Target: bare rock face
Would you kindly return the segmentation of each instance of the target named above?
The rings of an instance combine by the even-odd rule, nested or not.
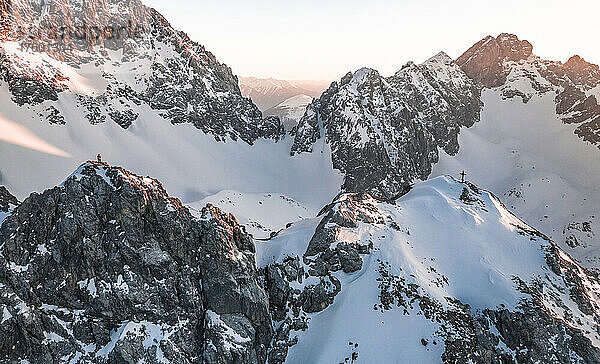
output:
[[[104,164],[88,162],[62,184],[41,194],[34,193],[16,208],[3,222],[0,231],[0,333],[0,361],[41,363],[74,361],[118,363],[158,362],[197,363],[264,363],[272,334],[267,295],[259,283],[252,239],[231,215],[209,205],[202,212],[202,217],[195,217],[176,199],[169,197],[159,181]]]
[[[431,172],[431,166],[438,161],[438,147],[452,155],[458,152],[458,134],[461,126],[471,126],[478,121],[481,105],[479,88],[445,53],[441,53],[420,65],[410,62],[393,76],[383,77],[377,71],[366,68],[348,74],[338,82],[334,82],[322,96],[309,105],[304,116],[291,133],[295,138],[290,154],[313,152],[313,145],[323,137],[331,148],[334,168],[342,171],[345,177],[343,190],[349,192],[367,192],[378,198],[390,198],[404,192],[414,179],[425,179]]]
[[[500,86],[506,82],[506,78],[508,74],[504,66],[504,61],[509,61],[518,62],[526,59],[532,55],[533,47],[528,41],[521,41],[515,35],[504,33],[495,38],[489,36],[483,39],[474,45],[456,60],[456,62],[470,78],[475,80],[484,86],[490,88]]]
[[[251,144],[258,138],[272,138],[277,140],[286,133],[276,118],[264,119],[259,109],[248,99],[243,97],[238,86],[238,80],[229,67],[219,62],[213,54],[181,32],[173,29],[166,19],[156,11],[143,5],[139,0],[55,1],[9,1],[2,3],[0,25],[0,82],[6,82],[15,103],[21,106],[44,104],[44,108],[54,107],[55,113],[41,116],[51,123],[72,111],[55,102],[60,98],[75,98],[74,103],[83,110],[84,117],[94,124],[112,121],[127,129],[137,120],[144,106],[148,106],[165,119],[174,124],[189,123],[206,133],[214,135],[217,140],[240,139]]]

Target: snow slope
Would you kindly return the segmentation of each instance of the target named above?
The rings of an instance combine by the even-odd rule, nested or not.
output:
[[[514,358],[515,351],[508,347],[488,313],[497,310],[523,313],[523,304],[528,307],[539,305],[552,316],[582,331],[594,346],[599,346],[598,322],[589,314],[583,312],[569,295],[570,286],[563,275],[550,268],[548,257],[552,244],[508,211],[496,197],[471,185],[460,183],[449,177],[440,177],[415,185],[412,191],[392,204],[379,203],[367,197],[357,197],[366,209],[358,211],[344,194],[332,208],[344,217],[360,212],[373,217],[381,223],[358,222],[355,228],[339,223],[339,219],[324,217],[325,229],[335,229],[335,240],[330,247],[344,243],[363,245],[373,244],[370,253],[362,255],[362,268],[354,273],[330,272],[341,284],[341,289],[330,306],[319,312],[309,313],[301,311],[299,317],[307,317],[308,329],[293,331],[292,336],[298,336],[298,343],[290,347],[286,363],[395,363],[442,362],[441,355],[451,351],[445,344],[455,335],[467,341],[473,328],[450,316],[442,312],[462,312],[476,320],[483,318],[492,322],[488,333],[497,339],[496,350]],[[260,267],[283,262],[289,257],[300,256],[304,270],[310,272],[319,256],[308,256],[307,245],[321,219],[313,219],[287,229],[268,243],[257,244],[257,260]],[[598,312],[600,285],[586,277],[584,271],[575,266],[575,273],[580,279],[594,312]],[[319,281],[312,272],[302,283],[291,282],[292,287],[303,289]],[[534,283],[542,285],[540,297],[522,288]],[[556,255],[568,265],[572,262],[567,255],[559,251]],[[465,312],[457,308],[455,299],[468,305]],[[390,293],[398,300],[383,302],[383,296]],[[428,308],[438,313],[433,320],[427,313]],[[474,359],[477,354],[472,352],[464,359]],[[577,362],[579,356],[573,353],[572,362]],[[440,305],[428,306],[433,301]]]
[[[97,153],[101,153],[105,161],[160,179],[172,195],[179,197],[185,202],[196,201],[224,190],[234,190],[253,193],[272,192],[286,195],[317,210],[327,203],[337,194],[342,179],[333,170],[329,150],[312,155],[289,157],[291,137],[276,143],[272,140],[258,139],[253,146],[241,141],[217,142],[213,136],[205,134],[190,124],[173,125],[144,105],[139,107],[140,118],[125,130],[112,121],[92,126],[82,115],[82,110],[75,106],[76,93],[60,93],[58,102],[47,101],[39,105],[19,107],[11,101],[6,84],[1,84],[0,89],[0,120],[15,125],[42,142],[32,148],[0,140],[0,169],[3,183],[19,198],[23,198],[33,191],[41,191],[60,182],[86,159],[95,158]],[[38,113],[46,107],[48,103],[54,104],[65,116],[68,125],[52,125],[45,121],[40,121]],[[64,153],[48,153],[47,145],[60,149]]]
[[[555,113],[554,94],[536,95],[525,105],[519,98],[503,100],[500,89],[484,90],[482,97],[485,105],[481,115],[481,121],[470,128],[463,128],[459,136],[460,149],[456,157],[440,152],[440,161],[433,169],[432,176],[447,174],[456,175],[464,169],[468,174],[468,179],[479,185],[485,186],[502,198],[509,208],[526,221],[551,237],[585,266],[596,269],[600,261],[600,248],[599,243],[600,223],[598,219],[600,203],[600,151],[596,146],[582,141],[573,131],[577,125],[565,125]],[[592,231],[583,231],[586,221],[590,226]]]
[[[287,225],[303,219],[315,217],[319,210],[309,208],[282,194],[262,193],[244,193],[236,191],[224,190],[207,197],[199,201],[188,204],[194,213],[199,214],[208,203],[218,207],[222,210],[233,214],[242,226],[243,224],[249,233],[253,235],[255,239],[266,239],[270,237],[272,233],[276,233],[280,230],[284,229]]]

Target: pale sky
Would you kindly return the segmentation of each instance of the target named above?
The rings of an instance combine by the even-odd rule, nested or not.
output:
[[[166,17],[175,28],[187,32],[192,39],[204,45],[238,75],[287,79],[310,79],[337,80],[347,72],[365,66],[377,69],[382,75],[391,75],[408,61],[421,62],[442,50],[455,58],[485,36],[508,32],[530,41],[534,47],[534,53],[548,59],[566,61],[572,54],[578,54],[593,63],[600,63],[600,28],[599,24],[600,2],[589,0],[558,1],[552,0],[538,1],[511,0],[503,1],[467,0],[452,1],[430,0],[415,1],[353,0],[286,0],[225,0],[213,1],[175,0],[141,0],[147,5],[154,7]]]

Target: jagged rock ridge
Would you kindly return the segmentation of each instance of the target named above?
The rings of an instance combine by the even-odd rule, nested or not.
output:
[[[232,216],[208,204],[197,219],[178,200],[168,196],[159,181],[104,164],[87,162],[60,186],[26,198],[1,224],[0,236],[0,361],[15,362],[26,360],[32,363],[65,362],[91,362],[264,363],[272,332],[266,293],[261,287],[254,259],[253,240]]]
[[[19,204],[19,202],[16,197],[11,194],[4,186],[0,186],[0,212],[8,212],[17,205]]]
[[[565,123],[577,125],[575,133],[585,141],[600,147],[600,105],[598,101],[600,94],[600,70],[598,66],[587,62],[577,54],[564,63],[545,60],[533,54],[533,46],[529,42],[520,40],[515,35],[503,33],[496,38],[489,36],[478,42],[457,59],[458,64],[468,76],[486,88],[501,87],[505,98],[519,97],[526,103],[535,95],[541,96],[550,93],[555,93],[556,112]]]
[[[292,154],[312,151],[313,144],[323,137],[331,147],[334,167],[345,174],[343,189],[349,192],[369,192],[380,198],[390,198],[400,193],[416,179],[426,179],[431,172],[431,166],[438,161],[438,147],[450,154],[455,154],[459,147],[457,138],[461,126],[469,127],[478,121],[481,105],[479,89],[446,54],[441,53],[420,65],[409,63],[393,76],[383,77],[375,70],[364,68],[354,73],[349,73],[338,83],[334,83],[321,97],[308,106],[306,113],[292,133],[295,139],[291,150]]]
[[[35,105],[40,117],[53,124],[69,123],[64,116],[74,112],[67,106],[56,102],[62,94],[71,90],[75,105],[83,109],[84,116],[92,125],[112,120],[126,129],[141,116],[146,105],[174,124],[189,123],[220,140],[227,138],[240,139],[251,144],[259,137],[279,139],[285,132],[275,117],[263,118],[261,112],[252,102],[241,95],[236,77],[226,65],[219,63],[215,56],[199,44],[192,41],[185,33],[174,30],[164,17],[138,0],[130,1],[118,0],[84,1],[71,0],[66,2],[51,0],[42,2],[29,0],[3,2],[0,12],[0,81],[7,84],[14,102],[20,105]]]

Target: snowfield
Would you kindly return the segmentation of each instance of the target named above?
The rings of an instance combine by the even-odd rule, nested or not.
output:
[[[267,239],[273,234],[283,229],[288,225],[300,220],[315,217],[318,211],[305,206],[284,195],[269,193],[265,194],[245,193],[235,191],[225,190],[207,197],[199,201],[188,204],[194,214],[199,215],[203,207],[209,203],[220,208],[222,210],[233,214],[240,223],[246,227],[247,232],[251,233],[255,239]]]
[[[462,128],[459,136],[460,150],[456,156],[450,156],[441,150],[439,163],[434,166],[432,176],[448,174],[456,175],[464,169],[467,173],[467,178],[475,184],[488,188],[499,196],[508,207],[528,223],[551,237],[587,268],[598,268],[600,261],[598,238],[600,231],[599,211],[600,201],[600,150],[595,146],[584,142],[573,133],[575,126],[566,125],[556,115],[553,95],[535,96],[525,105],[519,98],[503,100],[499,89],[484,91],[482,98],[485,105],[481,115],[481,121],[470,128]],[[576,234],[581,246],[571,247],[565,243],[569,236]],[[579,226],[588,221],[593,232],[588,233],[569,228]]]

